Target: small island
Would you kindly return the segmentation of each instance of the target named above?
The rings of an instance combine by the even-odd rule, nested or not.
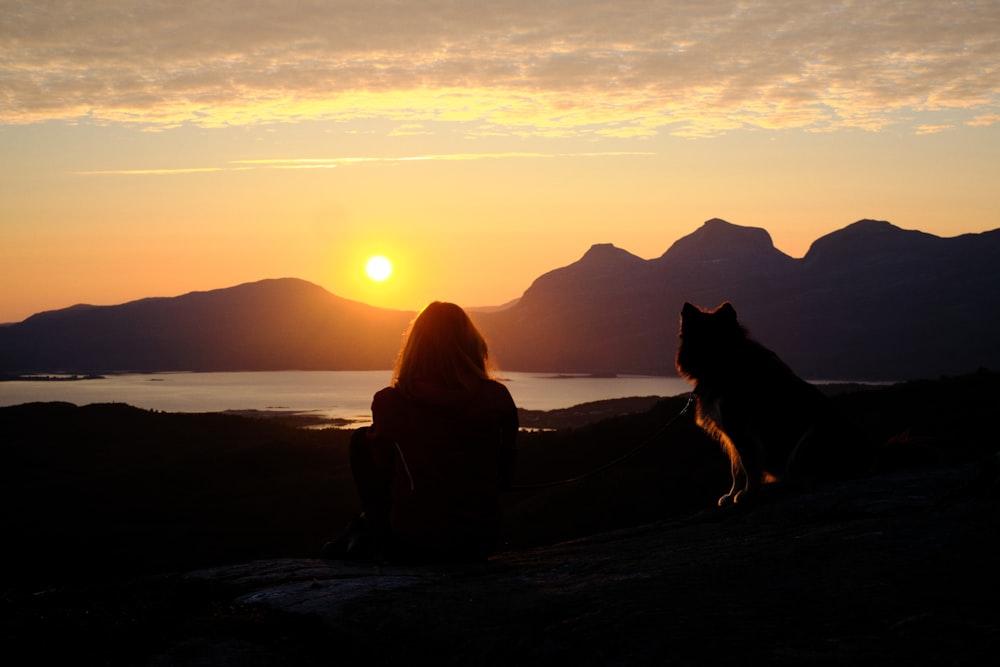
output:
[[[105,376],[97,374],[27,374],[0,374],[0,382],[7,381],[53,382],[61,382],[91,380],[105,379]]]

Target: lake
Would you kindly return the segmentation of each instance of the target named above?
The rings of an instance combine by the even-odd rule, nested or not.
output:
[[[102,378],[65,381],[0,381],[0,407],[38,401],[63,401],[81,405],[93,403],[126,403],[140,408],[176,412],[214,412],[230,410],[309,412],[328,419],[343,419],[360,424],[370,420],[370,406],[372,395],[391,381],[391,371],[273,371],[269,372],[168,373],[108,375]],[[582,375],[504,372],[501,377],[519,407],[531,410],[551,410],[599,400],[635,396],[674,396],[691,391],[688,382],[676,377],[623,375],[614,377],[597,377]]]

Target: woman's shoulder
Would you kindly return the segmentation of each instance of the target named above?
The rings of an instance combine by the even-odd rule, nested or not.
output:
[[[388,386],[374,393],[372,401],[372,408],[391,406],[402,402],[404,398],[401,391],[396,386]]]
[[[506,385],[496,380],[490,379],[486,379],[481,385],[480,391],[491,403],[495,403],[504,407],[514,407],[514,401]]]
[[[394,386],[387,386],[377,391],[374,395],[375,398],[383,397],[383,398],[396,395],[398,393],[398,389]]]
[[[375,393],[372,403],[373,410],[387,411],[408,406],[433,405],[462,407],[466,408],[475,405],[492,410],[499,409],[516,409],[513,399],[506,385],[498,381],[490,379],[483,379],[475,385],[459,391],[436,389],[432,387],[423,387],[418,396],[412,396],[395,386],[386,387]]]

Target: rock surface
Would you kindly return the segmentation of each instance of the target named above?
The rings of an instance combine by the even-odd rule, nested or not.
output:
[[[991,665],[1000,647],[995,541],[1000,515],[1000,463],[994,421],[1000,407],[1000,375],[983,373],[838,394],[836,404],[885,447],[882,474],[799,493],[773,488],[755,502],[721,510],[711,505],[729,482],[724,457],[690,419],[680,419],[684,397],[663,400],[649,410],[563,431],[525,433],[520,452],[521,487],[507,498],[508,548],[486,563],[441,567],[381,567],[313,559],[331,522],[341,527],[355,500],[345,461],[348,431],[295,429],[268,421],[229,415],[159,414],[119,405],[36,404],[0,409],[2,558],[0,584],[0,639],[6,654],[39,664],[174,665],[293,665],[434,663],[444,665],[555,664],[610,665],[755,663],[781,665]],[[600,469],[580,482],[535,486]],[[636,451],[611,469],[600,465]]]
[[[999,615],[995,597],[999,580],[992,549],[1000,517],[1000,488],[993,463],[903,473],[825,487],[808,493],[774,496],[747,507],[717,509],[537,549],[503,553],[486,563],[443,567],[377,566],[307,559],[268,560],[198,571],[182,576],[186,583],[211,584],[222,602],[283,613],[282,629],[321,646],[318,654],[298,644],[295,662],[397,664],[419,658],[438,664],[574,664],[578,665],[715,664],[730,660],[778,664],[841,665],[845,664],[978,665],[992,659],[1000,648]],[[198,637],[176,636],[149,657],[152,664],[209,664],[244,664],[248,655],[264,664],[283,663],[272,629],[262,635],[240,639],[217,628]]]

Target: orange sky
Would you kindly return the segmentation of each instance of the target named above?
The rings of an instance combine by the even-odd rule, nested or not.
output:
[[[712,216],[769,230],[778,249],[801,257],[814,239],[865,217],[945,236],[1000,228],[1000,48],[1000,4],[989,2],[606,2],[284,2],[0,2],[5,19],[0,25],[0,323],[77,303],[109,304],[286,276],[308,279],[341,296],[381,306],[414,309],[435,298],[471,306],[494,305],[518,297],[539,274],[577,260],[592,243],[612,243],[643,258],[655,257]],[[391,258],[397,270],[379,285],[365,278],[364,261],[376,252]]]

